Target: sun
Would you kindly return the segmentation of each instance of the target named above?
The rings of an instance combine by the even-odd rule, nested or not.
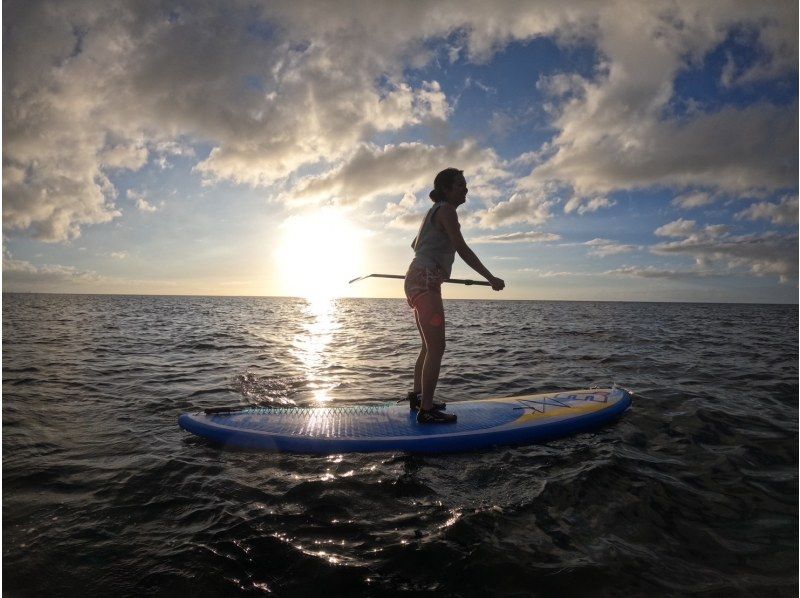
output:
[[[347,281],[361,271],[362,261],[362,248],[364,233],[355,226],[336,208],[330,207],[287,218],[280,227],[281,233],[279,244],[274,254],[281,279],[278,284],[287,295],[305,297],[312,301],[319,301],[344,295],[347,290]]]

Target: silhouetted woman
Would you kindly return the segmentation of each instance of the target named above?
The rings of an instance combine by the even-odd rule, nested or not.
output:
[[[457,419],[455,415],[444,413],[446,404],[432,401],[440,372],[441,361],[445,348],[445,319],[441,291],[442,282],[449,278],[456,253],[472,268],[489,282],[495,291],[503,290],[505,284],[502,279],[494,277],[468,246],[461,233],[456,209],[465,203],[468,190],[463,172],[451,167],[438,173],[434,182],[434,188],[429,195],[434,204],[427,213],[412,244],[415,254],[405,276],[405,292],[409,305],[414,309],[416,321],[423,344],[415,366],[414,379],[414,390],[408,396],[411,410],[418,410],[417,423],[453,423]]]

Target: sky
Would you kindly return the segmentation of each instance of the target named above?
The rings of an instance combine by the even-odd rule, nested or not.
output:
[[[459,213],[464,238],[493,274],[506,280],[505,291],[447,284],[444,298],[797,303],[798,295],[798,10],[796,1],[449,1],[225,2],[35,1],[3,2],[3,288],[5,292],[403,297],[402,281],[371,279],[347,285],[349,279],[371,273],[403,274],[414,254],[409,246],[430,203],[428,197],[436,172],[448,166],[464,170],[470,193]],[[457,257],[452,277],[481,279]]]

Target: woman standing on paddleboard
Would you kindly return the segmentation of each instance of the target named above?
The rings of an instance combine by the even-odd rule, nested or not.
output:
[[[427,213],[412,244],[415,254],[405,277],[405,293],[409,304],[414,310],[417,325],[423,344],[415,366],[414,379],[414,390],[408,396],[410,408],[418,411],[417,423],[456,423],[456,415],[443,413],[446,404],[432,401],[440,372],[441,361],[445,348],[445,321],[441,290],[442,281],[449,278],[456,253],[473,269],[487,279],[495,291],[501,291],[505,285],[504,281],[493,276],[468,246],[462,236],[456,210],[465,203],[468,190],[463,171],[449,167],[436,175],[433,188],[429,195],[434,204]]]

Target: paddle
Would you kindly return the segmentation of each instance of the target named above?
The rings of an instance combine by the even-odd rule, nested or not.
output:
[[[491,286],[491,283],[484,281],[478,281],[466,279],[446,279],[442,282],[469,285],[474,285]],[[349,281],[348,284],[371,277],[391,278],[398,279],[405,279],[405,275],[381,274],[370,274],[365,276],[359,277]]]

